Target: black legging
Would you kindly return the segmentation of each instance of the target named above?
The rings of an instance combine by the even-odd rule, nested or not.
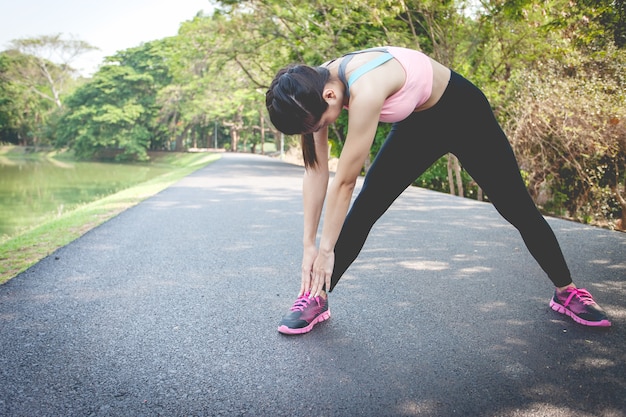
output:
[[[358,256],[373,225],[403,191],[439,158],[450,152],[457,156],[465,169],[485,192],[499,213],[519,231],[529,251],[556,286],[566,286],[573,281],[554,233],[538,210],[529,195],[520,174],[519,168],[510,144],[495,118],[486,97],[478,88],[461,76],[453,72],[448,86],[440,101],[430,109],[412,114],[406,119],[393,125],[391,131],[366,175],[363,186],[347,216],[335,247],[335,262],[330,291],[334,288],[341,276]]]

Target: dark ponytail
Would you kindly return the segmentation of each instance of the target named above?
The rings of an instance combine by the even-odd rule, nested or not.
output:
[[[316,154],[314,138],[312,133],[307,133],[301,135],[301,145],[302,151],[305,167],[315,167],[318,163]]]
[[[312,67],[304,65],[295,65],[281,69],[277,74],[266,93],[266,105],[271,121],[278,130],[287,135],[302,134],[301,140],[303,156],[306,167],[316,166],[317,160],[312,131],[317,126],[322,115],[328,109],[328,103],[324,100],[322,95],[324,87],[330,76],[328,69],[321,67]]]

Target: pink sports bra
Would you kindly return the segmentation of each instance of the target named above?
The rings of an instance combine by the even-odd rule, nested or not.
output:
[[[394,58],[403,66],[406,76],[405,83],[397,92],[387,98],[384,103],[379,118],[381,122],[393,123],[403,120],[429,99],[432,93],[433,77],[433,71],[432,64],[428,56],[418,51],[399,47],[383,47],[381,48],[373,48],[354,52],[344,55],[338,70],[340,80],[346,85],[346,94],[349,98],[349,89],[356,80],[369,71]],[[382,54],[354,70],[349,80],[346,80],[345,73],[347,65],[354,55],[365,52],[382,52]]]

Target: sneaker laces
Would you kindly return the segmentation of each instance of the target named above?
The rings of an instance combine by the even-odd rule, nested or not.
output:
[[[577,297],[578,300],[584,305],[591,305],[595,303],[592,296],[586,289],[578,288],[571,288],[566,290],[569,294],[563,306],[568,306],[573,297]]]
[[[298,298],[294,303],[290,310],[293,311],[302,311],[307,308],[309,304],[314,300],[310,298],[309,297],[309,293],[306,293]]]

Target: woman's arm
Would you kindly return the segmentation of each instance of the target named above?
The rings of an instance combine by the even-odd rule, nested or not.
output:
[[[315,150],[317,157],[317,163],[315,166],[306,168],[303,180],[303,201],[304,217],[303,240],[303,253],[301,273],[301,285],[299,296],[310,290],[313,264],[318,253],[316,243],[317,233],[328,185],[329,178],[328,159],[328,130],[325,128],[314,134]]]
[[[318,254],[313,266],[313,277],[311,283],[311,294],[315,296],[319,295],[324,285],[330,290],[330,281],[334,265],[334,248],[349,208],[356,181],[361,172],[362,167],[368,155],[377,129],[380,112],[386,96],[378,90],[365,91],[361,89],[358,93],[354,92],[350,104],[347,139],[342,150],[336,174],[328,190],[326,201],[326,210]]]

